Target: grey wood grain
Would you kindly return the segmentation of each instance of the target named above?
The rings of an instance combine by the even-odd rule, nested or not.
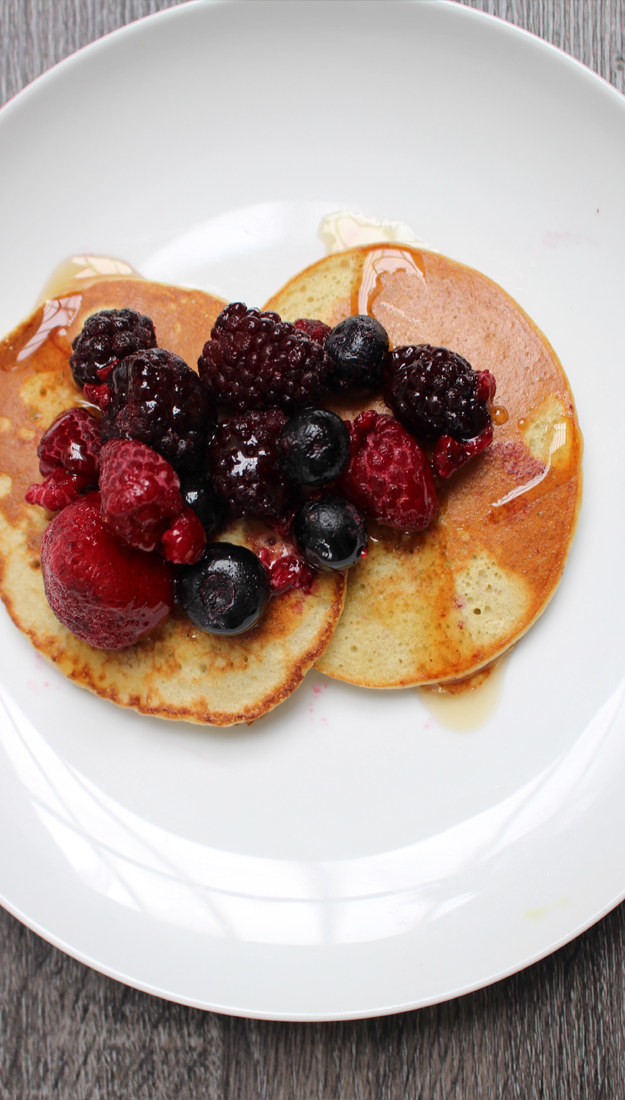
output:
[[[0,910],[0,1100],[108,1100],[112,1098],[196,1100],[449,1100],[460,1097],[511,1100],[616,1100],[625,1096],[625,906],[621,906],[588,932],[541,963],[495,986],[439,1006],[387,1018],[331,1024],[282,1024],[221,1017],[161,1001],[107,979],[61,953]],[[0,0],[0,103],[73,50],[130,21],[174,4],[163,0]],[[622,91],[625,85],[625,0],[464,0],[474,7],[512,21],[573,54]]]

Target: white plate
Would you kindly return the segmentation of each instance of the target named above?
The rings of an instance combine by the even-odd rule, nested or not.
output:
[[[7,908],[52,942],[110,976],[180,1002],[241,1015],[286,1019],[325,1019],[380,1014],[448,999],[519,969],[573,937],[622,899],[625,893],[624,524],[625,310],[623,306],[625,103],[616,92],[570,59],[507,24],[441,1],[384,3],[191,3],[130,26],[69,59],[17,97],[0,115],[1,330],[27,312],[56,262],[74,251],[123,255],[147,275],[195,284],[258,303],[301,266],[323,254],[316,232],[321,215],[343,206],[406,222],[439,249],[486,272],[515,296],[550,337],[572,381],[585,437],[585,495],[578,532],[561,587],[545,615],[507,662],[501,698],[489,718],[471,733],[440,727],[413,692],[367,694],[311,675],[291,700],[251,728],[218,732],[142,719],[78,690],[49,667],[3,617],[0,743],[0,889]]]

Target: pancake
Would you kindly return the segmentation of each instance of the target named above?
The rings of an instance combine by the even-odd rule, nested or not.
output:
[[[465,356],[476,370],[491,370],[497,381],[494,440],[490,448],[440,487],[440,518],[424,533],[409,536],[380,527],[372,528],[368,556],[349,575],[344,612],[331,642],[316,667],[329,676],[365,687],[392,688],[452,682],[468,677],[503,654],[526,632],[545,608],[559,583],[573,536],[580,502],[582,440],[571,391],[559,360],[543,334],[509,295],[484,275],[439,254],[401,245],[381,244],[355,248],[326,257],[296,276],[265,304],[286,320],[313,316],[332,326],[351,314],[368,313],[385,325],[392,346],[427,343],[447,347]],[[358,405],[334,402],[335,410],[348,418],[368,406],[389,412],[381,398]]]
[[[216,317],[226,303],[207,294],[134,278],[90,280],[78,289],[74,283],[67,293],[47,301],[0,344],[0,594],[13,621],[30,639],[35,647],[76,683],[111,701],[157,717],[226,726],[259,718],[291,694],[328,643],[342,610],[345,582],[342,575],[317,575],[310,594],[294,589],[271,599],[264,617],[254,629],[235,637],[218,637],[199,631],[180,610],[138,644],[118,652],[94,649],[71,634],[56,620],[45,599],[39,558],[41,539],[51,515],[23,501],[28,485],[40,480],[36,450],[39,438],[62,409],[83,403],[69,370],[70,343],[90,314],[101,309],[130,307],[152,317],[159,342],[193,366]],[[219,537],[249,544],[259,540],[255,525],[240,523]]]

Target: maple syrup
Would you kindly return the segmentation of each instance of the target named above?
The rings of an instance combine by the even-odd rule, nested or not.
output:
[[[514,514],[554,489],[558,484],[570,476],[568,456],[571,440],[571,421],[562,420],[554,423],[547,461],[543,469],[524,484],[517,486],[500,499],[492,503],[488,516],[489,522],[499,522]]]
[[[375,302],[382,290],[385,277],[403,271],[425,282],[425,268],[419,253],[389,245],[368,252],[363,267],[360,283],[352,294],[352,313],[357,314],[368,314],[375,317]]]
[[[422,703],[435,720],[443,727],[457,732],[468,732],[480,728],[494,713],[501,699],[503,690],[504,659],[500,658],[484,669],[463,680],[452,683],[417,689]]]
[[[41,292],[36,304],[40,305],[48,301],[81,289],[87,284],[106,278],[141,278],[140,273],[125,261],[111,256],[90,254],[78,254],[65,259],[55,268]]]

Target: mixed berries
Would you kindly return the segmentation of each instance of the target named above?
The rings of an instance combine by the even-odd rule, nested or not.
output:
[[[43,435],[37,449],[42,482],[29,488],[25,499],[55,513],[42,541],[42,573],[48,600],[58,619],[81,639],[98,648],[115,649],[134,644],[171,614],[176,601],[199,630],[234,636],[258,624],[270,598],[294,586],[310,592],[318,570],[346,570],[366,555],[370,521],[405,532],[421,532],[435,522],[439,510],[437,486],[491,444],[495,378],[487,371],[477,371],[455,351],[424,345],[390,348],[387,332],[375,318],[352,315],[333,328],[309,317],[286,323],[277,315],[234,302],[220,313],[199,356],[197,372],[171,351],[158,347],[152,320],[131,310],[105,310],[90,317],[74,342],[69,368],[92,409],[82,406],[64,411]],[[267,534],[255,550],[218,539],[234,516],[258,520]],[[382,391],[389,412],[364,411],[349,422],[327,407],[338,396],[359,398]]]

